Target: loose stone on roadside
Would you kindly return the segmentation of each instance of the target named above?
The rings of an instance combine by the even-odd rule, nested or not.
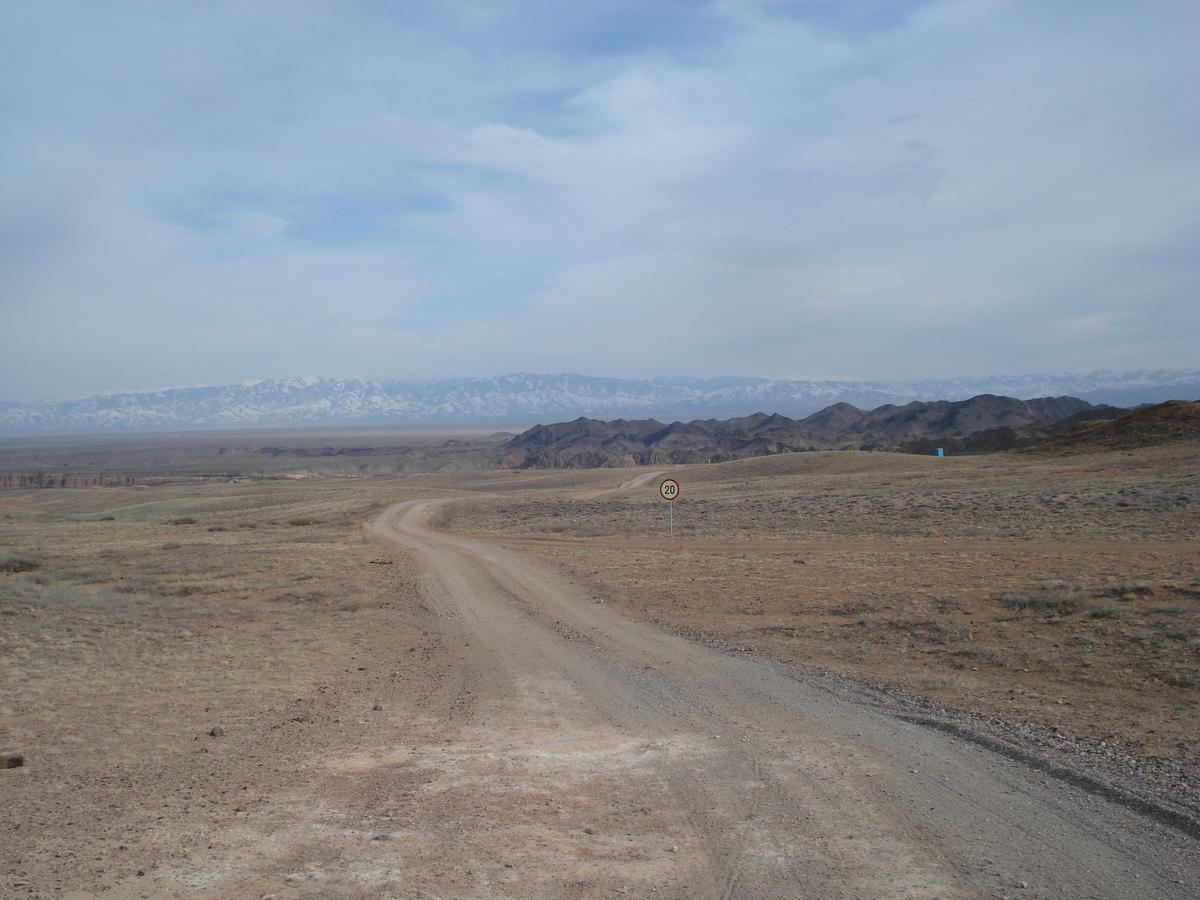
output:
[[[14,751],[8,750],[0,750],[0,769],[18,768],[24,765],[25,760],[23,755]]]

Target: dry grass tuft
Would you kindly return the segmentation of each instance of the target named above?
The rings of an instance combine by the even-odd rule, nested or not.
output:
[[[868,613],[874,612],[878,609],[875,605],[859,600],[855,600],[832,606],[827,611],[832,615],[846,617],[853,617]]]
[[[1010,610],[1034,612],[1049,617],[1068,615],[1077,611],[1085,600],[1086,593],[1080,586],[1072,586],[1056,580],[1042,583],[1023,590],[1009,590],[999,594],[996,599]]]

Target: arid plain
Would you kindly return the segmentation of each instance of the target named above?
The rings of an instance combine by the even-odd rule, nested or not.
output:
[[[1008,453],[952,459],[855,452],[796,454],[663,473],[684,485],[674,509],[675,540],[667,539],[668,511],[651,486],[636,496],[623,492],[466,504],[448,508],[444,527],[510,540],[595,584],[597,593],[637,615],[791,662],[818,666],[980,711],[1046,724],[1200,769],[1200,504],[1200,459],[1192,446],[1058,458]]]
[[[460,472],[434,472],[432,438],[408,474],[314,469],[308,456],[206,481],[0,491],[0,746],[24,755],[24,766],[0,771],[0,887],[8,896],[147,897],[755,896],[704,882],[705,854],[667,798],[669,780],[632,777],[620,752],[573,758],[571,768],[527,770],[480,732],[488,691],[470,641],[436,602],[422,559],[366,527],[380,509],[409,499],[461,498],[437,509],[436,529],[498,544],[551,565],[606,611],[735,655],[760,656],[862,685],[913,713],[1003,746],[1140,804],[1187,835],[1200,819],[1200,470],[1196,443],[1067,457],[1016,453],[941,459],[888,453],[822,452],[668,469],[567,472],[472,470],[461,442],[447,449]],[[812,888],[815,896],[1035,896],[1025,878],[996,873],[903,889],[896,880]],[[672,536],[656,483],[668,475],[681,483]],[[1182,858],[1179,885],[1193,885],[1200,865]],[[193,478],[206,470],[183,452],[177,468]],[[170,463],[150,453],[147,474],[161,479]]]

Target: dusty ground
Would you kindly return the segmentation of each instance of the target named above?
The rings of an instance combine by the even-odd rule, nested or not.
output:
[[[449,506],[441,527],[497,537],[571,572],[605,608],[788,660],[824,666],[967,708],[1057,726],[1066,745],[1074,734],[1105,741],[1123,766],[1158,768],[1185,794],[1196,779],[1198,515],[1195,447],[1073,460],[927,459],[869,454],[817,454],[671,472],[683,485],[672,542],[653,484],[607,493],[634,473],[502,473],[398,479],[181,485],[0,493],[0,745],[24,752],[27,765],[0,773],[0,897],[271,897],[768,896],[714,877],[703,818],[681,805],[668,773],[712,755],[714,735],[652,739],[653,722],[617,736],[607,720],[553,734],[581,703],[570,684],[504,675],[525,704],[502,730],[491,704],[509,701],[484,674],[499,656],[452,623],[417,561],[362,529],[369,511],[408,498],[487,492],[504,498]],[[810,848],[814,896],[842,896],[837,884],[887,885],[892,896],[1040,896],[1000,861],[933,877],[944,861],[926,860],[921,890],[850,865],[864,837],[839,833]],[[815,758],[801,767],[810,787],[832,776]],[[903,846],[881,831],[870,838],[902,862]],[[1200,873],[1195,856],[1180,857],[1180,884]],[[767,777],[758,762],[740,777]]]
[[[269,483],[0,493],[1,561],[30,560],[41,566],[0,578],[2,677],[0,743],[25,753],[26,765],[1,772],[0,789],[0,896],[119,896],[297,896],[305,894],[344,843],[356,846],[356,885],[362,892],[391,880],[384,844],[371,839],[389,828],[431,774],[415,767],[391,775],[386,791],[356,774],[359,755],[402,722],[407,737],[418,740],[455,703],[442,638],[417,599],[413,563],[364,539],[354,514],[372,503],[380,488],[356,492],[335,484]]]
[[[667,539],[668,511],[651,484],[638,491],[462,505],[448,509],[445,527],[504,538],[578,575],[631,616],[660,621],[791,662],[816,665],[977,711],[1044,724],[1186,767],[1185,780],[1200,782],[1200,447],[1184,447],[1050,459],[1007,455],[946,459],[848,452],[802,454],[668,472],[684,486],[674,509],[676,539]],[[613,472],[613,486],[629,475]]]

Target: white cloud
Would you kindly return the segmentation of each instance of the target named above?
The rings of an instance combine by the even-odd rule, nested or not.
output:
[[[31,398],[150,384],[235,381],[303,371],[388,377],[483,375],[512,370],[579,370],[616,376],[839,373],[870,378],[1076,368],[1196,366],[1197,278],[1197,8],[1190,4],[962,2],[638,4],[595,0],[576,4],[432,2],[394,4],[11,3],[0,8],[0,148],[1,398]]]

